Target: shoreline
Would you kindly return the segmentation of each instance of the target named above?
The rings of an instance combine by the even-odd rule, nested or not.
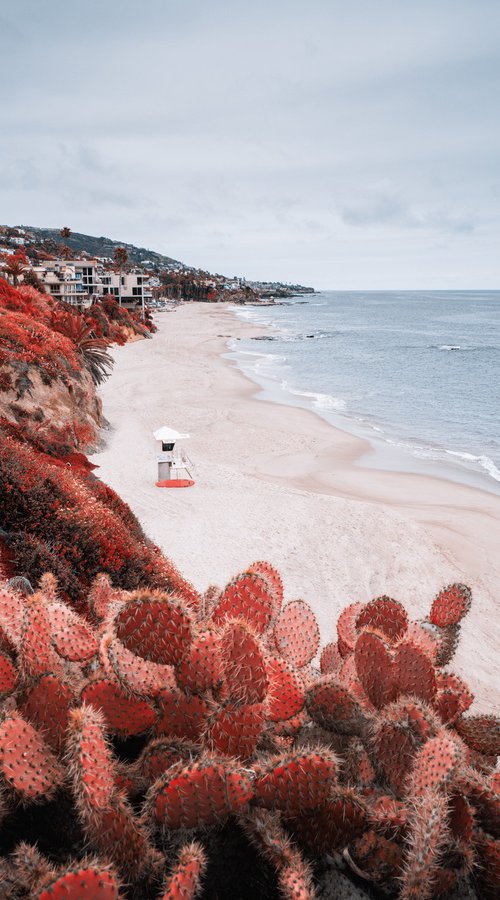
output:
[[[320,623],[322,644],[332,639],[339,611],[349,602],[387,593],[402,600],[413,617],[425,615],[436,592],[449,581],[465,580],[474,590],[473,609],[462,626],[462,639],[453,669],[466,676],[476,694],[475,711],[491,712],[499,702],[498,677],[495,668],[495,588],[499,581],[500,497],[430,476],[375,470],[357,464],[369,443],[333,426],[314,411],[259,399],[260,387],[227,358],[227,340],[262,333],[262,328],[240,320],[228,307],[192,303],[156,318],[159,330],[152,340],[112,351],[117,363],[113,376],[101,389],[105,415],[112,425],[104,449],[91,458],[101,467],[96,473],[130,504],[147,533],[200,590],[215,582],[222,585],[257,558],[266,558],[281,570],[287,599],[302,595],[314,608]],[[185,447],[197,467],[195,487],[181,491],[162,491],[155,488],[155,452],[151,431],[164,423],[193,435]]]
[[[259,328],[261,332],[247,339],[246,348],[242,349],[235,343],[229,349],[228,358],[234,358],[240,371],[261,389],[260,399],[286,406],[292,406],[310,411],[334,427],[365,443],[365,453],[358,459],[358,465],[376,471],[426,476],[500,497],[500,473],[493,460],[477,449],[459,450],[431,443],[423,438],[420,443],[409,444],[399,435],[396,425],[388,426],[374,417],[372,422],[346,409],[344,398],[322,393],[311,388],[293,388],[277,372],[272,370],[273,360],[287,362],[282,345],[275,353],[271,341],[280,340],[283,326],[275,321],[269,321],[258,317],[259,304],[247,304],[250,313],[237,306],[229,307],[237,320]],[[264,347],[268,350],[249,350],[249,340],[261,342],[254,347]],[[479,468],[459,461],[459,459],[482,463]],[[271,371],[266,371],[267,363],[271,363]],[[499,477],[495,477],[487,463]],[[261,364],[265,371],[260,371]]]

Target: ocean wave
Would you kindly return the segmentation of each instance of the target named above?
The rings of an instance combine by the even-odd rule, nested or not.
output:
[[[468,352],[474,352],[497,351],[500,349],[496,346],[484,345],[470,346],[444,344],[440,345],[431,345],[429,349],[447,352],[453,351]]]
[[[496,481],[500,483],[500,471],[493,460],[485,454],[475,454],[464,451],[455,451],[444,448],[432,447],[427,447],[396,440],[387,437],[386,441],[392,445],[410,452],[414,456],[418,458],[439,462],[446,461],[447,457],[452,457],[459,464],[466,468],[485,472]]]
[[[253,357],[257,360],[280,361],[285,361],[286,357],[280,354],[267,353],[255,351],[241,350],[235,346],[234,351],[240,356],[248,356]]]
[[[481,455],[475,455],[470,453],[446,450],[446,454],[477,465],[488,473],[496,481],[500,482],[500,471],[491,458],[483,454]]]
[[[282,381],[282,388],[292,395],[305,398],[310,399],[313,407],[317,409],[343,411],[346,407],[346,403],[344,399],[325,393],[304,391],[290,387],[286,381]]]

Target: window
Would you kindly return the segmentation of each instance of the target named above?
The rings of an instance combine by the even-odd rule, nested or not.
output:
[[[137,297],[142,297],[142,293],[143,293],[142,287],[133,287],[132,290],[132,296]]]

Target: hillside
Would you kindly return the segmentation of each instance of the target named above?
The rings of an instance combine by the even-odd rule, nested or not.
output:
[[[140,248],[128,243],[113,240],[103,236],[99,237],[73,232],[63,242],[76,252],[84,251],[95,257],[106,257],[113,258],[115,248],[122,247],[127,249],[130,263],[140,265],[147,260],[152,262],[154,268],[167,269],[180,266],[187,268],[184,264],[172,258],[145,248]],[[30,232],[40,241],[55,240],[59,245],[62,240],[59,228],[40,228],[27,225],[19,226]]]
[[[223,275],[208,273],[150,249],[137,247],[124,241],[116,241],[104,236],[97,237],[72,231],[67,239],[61,236],[61,230],[56,228],[41,228],[28,225],[18,226],[0,226],[7,233],[4,238],[7,245],[17,229],[22,229],[28,234],[28,246],[30,237],[34,246],[54,254],[60,253],[64,244],[77,255],[84,251],[92,257],[113,259],[114,252],[117,247],[127,248],[129,265],[144,266],[147,271],[158,274],[168,272],[206,279],[207,276],[219,285],[232,285],[234,290],[239,290],[243,300],[247,297],[247,301],[257,297],[262,300],[273,298],[280,299],[304,293],[314,293],[314,288],[301,285],[278,282],[250,281],[243,278],[228,278]],[[239,299],[234,295],[233,299]]]

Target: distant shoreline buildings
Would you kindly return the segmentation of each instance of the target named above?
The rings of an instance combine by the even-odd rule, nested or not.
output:
[[[247,281],[243,278],[215,275],[186,266],[172,259],[160,264],[158,260],[145,258],[139,263],[129,261],[120,268],[112,257],[92,255],[84,250],[76,250],[62,243],[64,228],[61,232],[61,243],[53,239],[43,239],[33,231],[20,227],[0,226],[0,275],[21,284],[25,281],[41,289],[58,301],[85,309],[103,297],[111,296],[128,309],[162,306],[167,300],[213,302],[230,301],[242,303],[265,301],[270,302],[299,293],[313,292],[312,288],[275,282],[271,283]],[[20,260],[17,273],[13,276],[12,258]],[[131,245],[123,244],[125,250],[138,250]]]

